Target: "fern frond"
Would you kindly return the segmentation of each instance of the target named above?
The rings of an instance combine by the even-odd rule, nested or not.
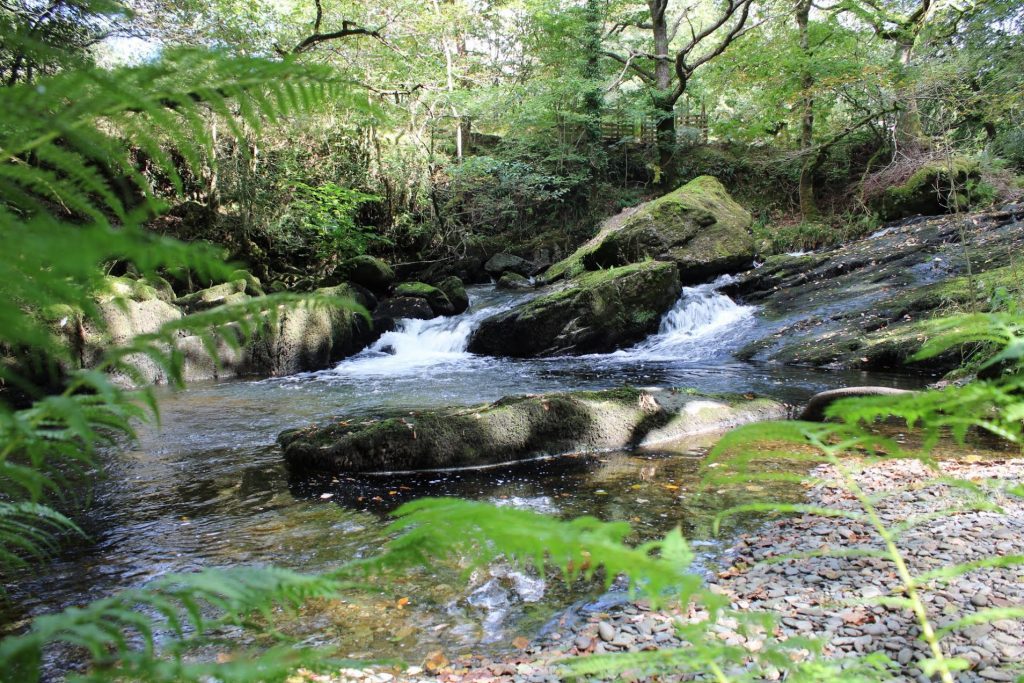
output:
[[[629,577],[632,591],[640,590],[655,603],[663,602],[670,594],[685,602],[699,590],[700,577],[687,571],[694,556],[677,528],[661,541],[630,547],[623,542],[631,529],[625,522],[605,523],[591,517],[582,517],[565,523],[535,512],[447,498],[427,498],[403,505],[394,513],[398,519],[388,528],[401,533],[370,566],[377,568],[405,567],[457,552],[475,564],[485,563],[502,554],[514,562],[529,564],[542,573],[547,566],[559,568],[567,582],[579,576],[590,579],[599,567],[604,567],[604,579],[607,584],[622,573]]]
[[[282,648],[262,654],[246,653],[245,658],[221,670],[220,665],[189,663],[184,657],[195,644],[208,643],[218,630],[228,626],[247,628],[253,614],[272,621],[276,608],[298,606],[311,599],[333,597],[349,585],[336,579],[311,576],[274,568],[238,568],[164,577],[141,589],[126,591],[116,596],[35,619],[29,633],[0,640],[0,681],[38,681],[44,647],[63,642],[88,651],[91,666],[106,680],[126,678],[152,681],[203,680],[207,676],[242,681],[244,673],[277,671],[314,658],[324,660],[324,652],[289,653]],[[171,657],[157,658],[157,638],[166,639],[160,646]]]

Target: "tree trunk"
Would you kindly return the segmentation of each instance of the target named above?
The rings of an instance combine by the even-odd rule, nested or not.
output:
[[[654,104],[657,111],[656,136],[656,143],[658,154],[658,167],[656,171],[657,185],[662,190],[673,190],[677,179],[675,169],[674,156],[676,144],[676,132],[674,107],[675,99],[672,95],[672,61],[669,55],[669,42],[668,23],[666,15],[668,0],[648,0],[654,44],[655,64],[655,85]]]
[[[897,117],[895,132],[895,139],[898,146],[901,150],[909,152],[927,149],[929,145],[925,137],[917,98],[902,82],[906,77],[906,72],[909,68],[913,57],[913,51],[916,41],[916,33],[912,36],[897,43],[895,58],[899,65],[901,74],[898,95],[901,100],[902,107]]]
[[[810,66],[811,53],[809,41],[809,19],[811,0],[801,0],[796,7],[795,17],[799,33],[800,47],[804,63],[802,67],[801,84],[802,89],[801,106],[800,146],[803,153],[809,155],[813,144],[814,128],[814,106],[813,89],[815,82]],[[816,170],[814,160],[808,156],[803,162],[799,182],[799,199],[801,215],[804,221],[813,221],[820,218],[820,211],[816,199],[814,177]]]

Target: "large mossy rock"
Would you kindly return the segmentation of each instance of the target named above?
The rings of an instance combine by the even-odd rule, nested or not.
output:
[[[422,282],[406,282],[395,286],[394,297],[409,297],[422,299],[426,301],[435,316],[449,316],[455,313],[455,306],[441,289]]]
[[[499,277],[508,272],[512,272],[525,277],[531,275],[535,269],[535,265],[531,262],[521,257],[505,253],[500,253],[493,256],[485,263],[484,268],[492,277]]]
[[[496,288],[508,290],[525,290],[532,289],[533,285],[528,278],[513,272],[507,272],[500,277],[496,283]]]
[[[470,302],[463,282],[458,276],[448,276],[436,283],[436,287],[445,293],[454,307],[454,314],[460,314],[464,312],[468,309]]]
[[[374,313],[375,319],[382,321],[389,320],[393,321],[403,319],[430,319],[437,316],[425,299],[418,297],[401,296],[387,299],[380,303]]]
[[[980,173],[978,164],[968,159],[959,158],[949,161],[938,161],[924,164],[903,183],[886,189],[873,204],[883,220],[895,220],[918,215],[931,216],[970,209],[981,197]]]
[[[651,258],[674,263],[679,267],[681,284],[693,284],[705,281],[715,276],[744,269],[752,265],[755,249],[754,241],[751,231],[752,218],[748,212],[735,202],[718,180],[710,176],[701,176],[672,192],[641,206],[617,225],[610,227],[562,261],[553,265],[544,275],[548,282],[583,272],[625,265]]]
[[[346,305],[289,308],[279,314],[275,323],[252,341],[248,349],[248,371],[263,375],[285,375],[326,368],[331,364],[357,352],[374,341],[379,334],[362,313]],[[355,300],[352,290],[345,286],[316,289],[318,295]]]
[[[181,353],[181,377],[188,382],[252,375],[281,375],[321,369],[361,350],[377,338],[386,325],[374,327],[363,314],[349,305],[288,308],[282,311],[246,342],[237,328],[226,327],[217,341],[215,361],[202,338],[181,331],[174,338],[174,346]],[[249,298],[243,290],[250,285],[244,280],[217,285],[168,303],[170,289],[158,280],[139,280],[127,277],[108,277],[97,290],[93,309],[88,313],[61,304],[45,309],[41,314],[70,352],[71,362],[60,364],[63,373],[98,366],[110,349],[127,345],[138,335],[154,333],[164,325],[180,320],[189,309],[198,310]],[[134,354],[124,359],[134,370],[116,374],[114,379],[124,386],[168,383],[167,370],[145,354]],[[365,306],[366,294],[355,285],[318,289],[317,294],[351,300]],[[229,343],[222,337],[233,334],[232,328],[243,345]],[[425,307],[427,302],[415,299]]]
[[[245,293],[248,285],[247,279],[241,278],[237,280],[216,285],[175,299],[173,303],[187,312],[193,312],[210,309],[220,305],[234,303],[248,299]]]
[[[661,315],[672,306],[679,296],[680,286],[677,268],[671,263],[651,261],[612,269],[586,273],[568,282],[563,289],[532,300],[523,305],[484,320],[471,337],[468,349],[473,353],[518,357],[609,352],[639,341],[657,329]]]
[[[506,398],[481,407],[445,409],[366,420],[334,420],[331,424],[283,432],[278,439],[288,463],[295,468],[347,472],[404,471],[494,465],[542,456],[647,446],[678,439],[690,435],[728,429],[742,423],[786,417],[786,406],[766,399],[699,395],[689,390],[624,388],[608,390]]]
[[[393,269],[385,262],[378,258],[366,255],[361,255],[345,260],[335,270],[336,279],[345,280],[364,286],[374,292],[384,292],[393,284],[395,277]]]
[[[768,258],[760,267],[739,276],[722,291],[746,303],[758,305],[760,318],[773,321],[736,353],[742,359],[843,369],[890,370],[939,374],[958,369],[969,354],[967,346],[921,360],[916,353],[937,334],[932,320],[968,310],[987,311],[1001,302],[992,292],[1015,292],[1021,278],[1014,256],[1024,250],[1024,205],[1017,204],[986,212],[905,220],[891,224],[870,236],[839,247],[802,255],[781,255]],[[964,258],[964,242],[971,245],[970,261]]]

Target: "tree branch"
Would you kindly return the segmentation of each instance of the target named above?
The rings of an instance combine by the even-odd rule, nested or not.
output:
[[[691,41],[677,52],[675,60],[675,68],[677,83],[671,97],[673,102],[677,101],[685,91],[689,79],[697,68],[723,53],[733,42],[750,30],[759,26],[762,22],[749,27],[747,26],[752,0],[730,0],[729,4],[721,15],[708,26],[698,33],[694,32],[691,24]],[[686,60],[697,47],[735,16],[739,12],[736,22],[718,44],[690,65]]]
[[[624,57],[609,51],[603,51],[601,54],[621,63],[629,68],[647,82],[652,83],[656,80],[654,73],[644,68],[633,62],[634,57],[639,56],[632,52],[628,58]]]
[[[313,28],[313,33],[299,42],[288,51],[278,45],[274,45],[275,52],[281,56],[300,54],[308,51],[321,43],[340,39],[352,36],[369,36],[385,42],[380,32],[381,29],[370,29],[356,24],[347,20],[343,20],[341,29],[333,32],[321,33],[324,14],[322,0],[314,0],[316,12]]]

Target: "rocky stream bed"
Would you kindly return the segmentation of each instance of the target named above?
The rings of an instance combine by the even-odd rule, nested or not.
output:
[[[915,663],[929,655],[912,613],[875,603],[875,599],[900,593],[893,563],[884,559],[844,556],[845,551],[882,548],[874,532],[860,523],[803,514],[768,522],[755,532],[743,535],[727,553],[719,570],[708,577],[711,589],[727,597],[733,609],[765,611],[776,618],[775,638],[810,637],[821,639],[824,658],[853,657],[882,652],[891,662],[891,675],[880,680],[930,682]],[[935,480],[941,476],[977,482],[1019,483],[1024,477],[1024,461],[989,455],[942,461],[937,472],[912,459],[877,462],[856,473],[856,481],[869,494],[892,492],[878,507],[886,525],[919,516],[922,522],[901,537],[899,544],[911,572],[918,574],[956,563],[1017,555],[1024,546],[1024,505],[1018,497],[997,496],[1000,511],[976,511],[949,486]],[[598,653],[630,652],[686,646],[675,634],[675,623],[706,620],[706,614],[692,608],[653,611],[645,602],[619,601],[588,604],[566,615],[534,640],[519,638],[512,643],[521,653],[501,658],[465,656],[448,658],[441,651],[430,654],[422,664],[407,668],[349,668],[328,676],[298,671],[290,682],[344,683],[511,681],[526,683],[547,683],[562,680],[561,660]],[[947,582],[930,582],[923,591],[930,619],[938,629],[982,609],[1017,606],[1024,602],[1024,580],[1019,566],[981,568]],[[964,658],[971,668],[958,676],[961,681],[1014,681],[1024,672],[1024,622],[1008,618],[966,627],[944,639],[945,655]],[[813,473],[824,480],[806,491],[808,503],[848,510],[858,508],[850,493],[835,483],[835,473],[823,467]],[[734,620],[725,617],[710,628],[716,638],[756,653],[763,648],[766,634],[742,634]],[[774,557],[823,551],[822,556],[767,562]],[[618,680],[642,680],[645,672],[637,670]],[[660,676],[658,680],[691,680],[684,676]],[[963,509],[945,513],[959,501]],[[769,669],[767,680],[780,678]]]

